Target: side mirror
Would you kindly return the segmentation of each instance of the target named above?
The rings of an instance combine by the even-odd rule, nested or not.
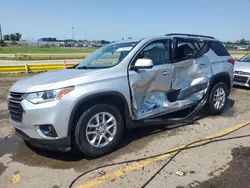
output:
[[[131,70],[144,69],[151,69],[153,67],[153,63],[151,59],[138,59],[135,63],[135,65],[131,67]]]

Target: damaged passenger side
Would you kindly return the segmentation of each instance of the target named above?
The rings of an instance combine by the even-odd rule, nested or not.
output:
[[[136,120],[147,118],[151,118],[159,115],[181,110],[182,109],[196,105],[201,100],[205,93],[208,85],[208,82],[211,76],[210,61],[208,57],[204,55],[209,49],[209,42],[201,41],[190,39],[174,38],[174,40],[158,40],[150,43],[140,51],[132,63],[132,65],[138,68],[129,71],[129,80],[131,89],[133,105],[132,103],[134,116]],[[145,59],[152,63],[152,68],[141,68],[136,65],[140,64],[143,60],[145,63]]]

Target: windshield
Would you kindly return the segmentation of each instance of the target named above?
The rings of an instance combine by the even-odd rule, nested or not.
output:
[[[128,43],[110,44],[105,46],[99,49],[90,55],[85,59],[79,63],[79,64],[76,68],[80,69],[81,68],[86,68],[84,69],[91,68],[106,68],[114,66],[120,63],[129,53],[138,43],[139,42],[126,42]]]
[[[240,59],[240,62],[250,62],[250,54],[247,54],[247,55]]]

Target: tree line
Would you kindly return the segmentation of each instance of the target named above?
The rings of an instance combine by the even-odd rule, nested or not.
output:
[[[250,43],[250,41],[245,39],[242,39],[234,42],[230,41],[224,42],[225,45],[249,45]]]
[[[19,33],[10,33],[12,34],[7,34],[3,36],[4,41],[20,41],[22,35]]]

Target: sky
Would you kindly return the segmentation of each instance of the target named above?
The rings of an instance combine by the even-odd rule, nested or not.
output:
[[[72,24],[74,27],[74,35],[75,39],[100,40],[119,40],[130,37],[137,39],[148,36],[154,36],[163,35],[169,33],[191,33],[209,35],[213,36],[223,41],[236,40],[243,38],[250,40],[250,0],[154,0],[125,0],[123,1],[115,0],[21,0],[0,0],[0,23],[2,26],[2,33],[6,34],[18,32],[22,34],[22,39],[27,40],[36,40],[43,37],[55,37],[58,39],[72,39]]]

